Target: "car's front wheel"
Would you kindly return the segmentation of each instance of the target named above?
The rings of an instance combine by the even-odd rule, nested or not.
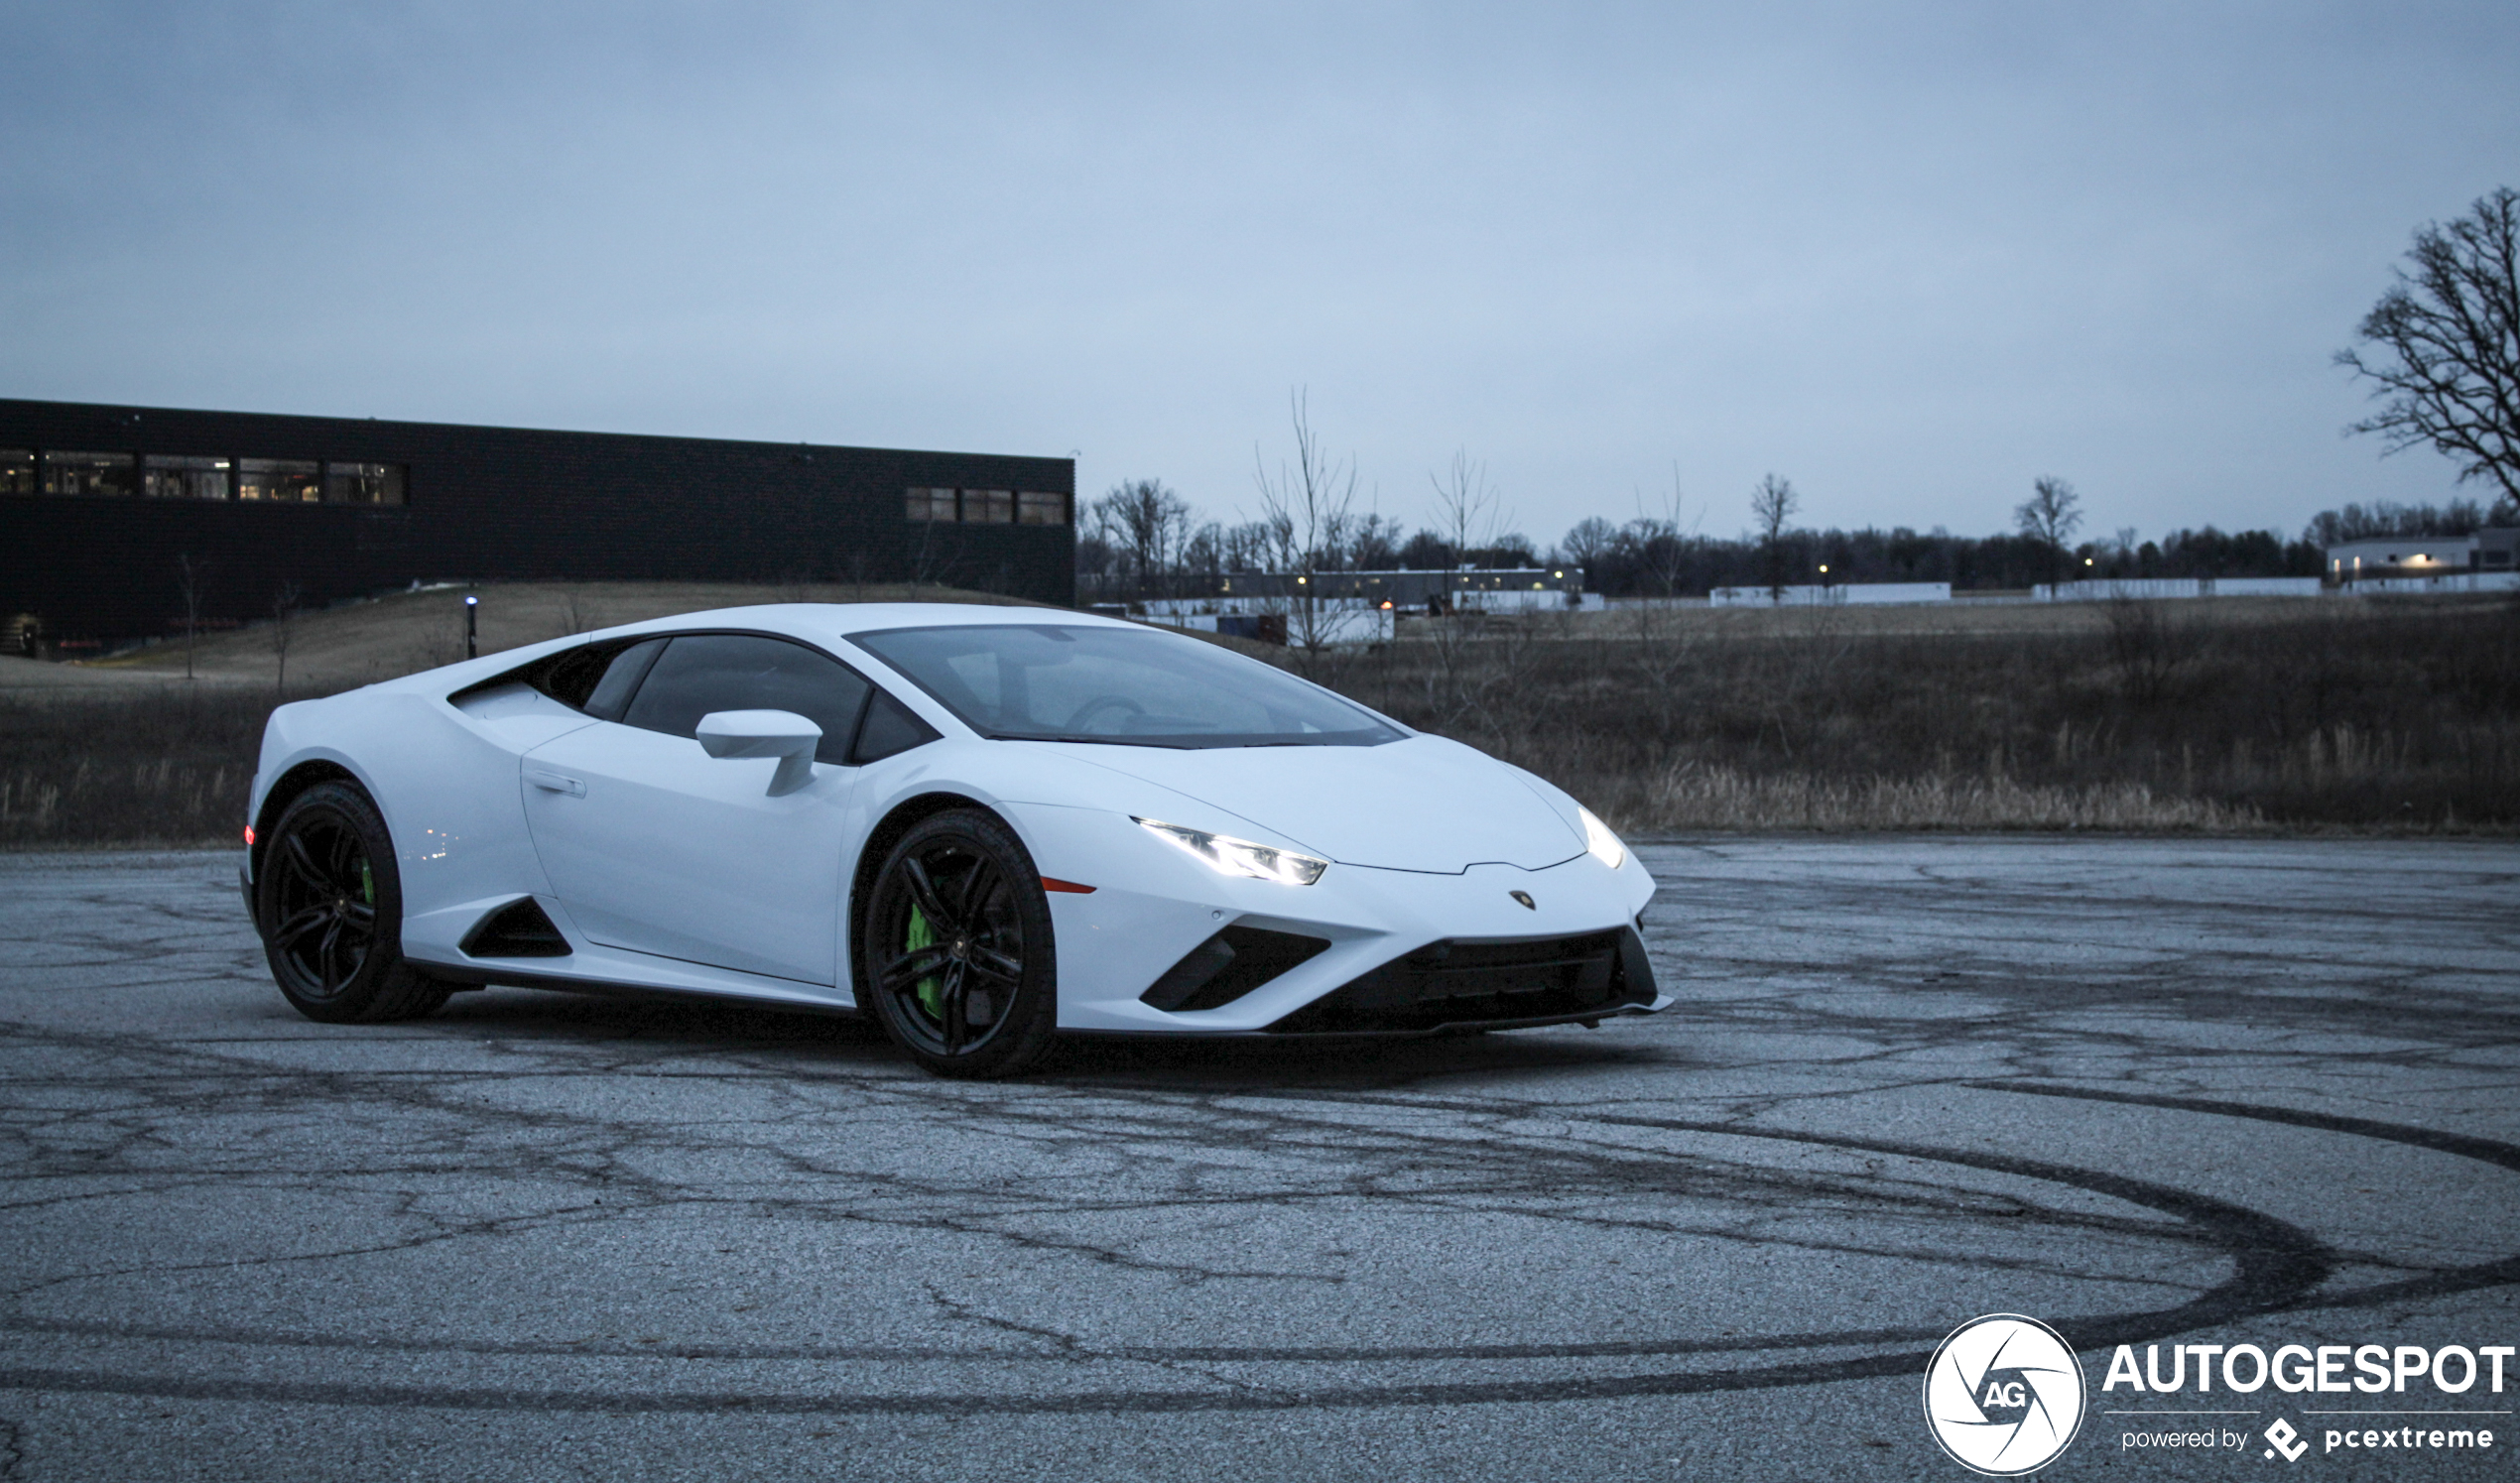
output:
[[[384,820],[367,794],[352,784],[328,781],[309,789],[290,803],[265,840],[256,886],[256,917],[274,978],[291,1004],[310,1019],[329,1023],[376,1023],[424,1016],[442,1006],[452,987],[427,977],[403,959],[400,947],[402,905],[397,861]]]
[[[873,1012],[892,1039],[926,1069],[951,1077],[994,1077],[1014,1074],[1036,1063],[1051,1048],[1057,1021],[1055,959],[1047,898],[1027,850],[999,818],[979,810],[957,809],[933,815],[915,825],[888,851],[874,878],[861,928],[859,1003]]]

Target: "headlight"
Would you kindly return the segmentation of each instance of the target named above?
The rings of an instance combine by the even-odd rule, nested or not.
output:
[[[1578,805],[1578,811],[1584,830],[1587,852],[1614,870],[1621,865],[1625,856],[1624,846],[1617,836],[1588,809]]]
[[[1311,885],[1326,870],[1326,861],[1245,840],[1132,816],[1135,822],[1223,874],[1295,885]]]

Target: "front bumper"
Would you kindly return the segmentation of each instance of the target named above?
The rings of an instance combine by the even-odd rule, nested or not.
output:
[[[1632,852],[1616,870],[1585,854],[1532,871],[1506,864],[1480,864],[1451,875],[1334,864],[1315,885],[1302,887],[1224,876],[1188,857],[1116,812],[1049,805],[1003,805],[1045,874],[1095,887],[1091,894],[1059,893],[1051,898],[1059,960],[1061,1028],[1077,1031],[1170,1034],[1427,1033],[1443,1029],[1570,1022],[1661,1006],[1644,968],[1642,993],[1622,966],[1618,996],[1576,1003],[1528,998],[1502,1006],[1526,1011],[1505,1016],[1464,1004],[1458,1017],[1317,1014],[1318,1025],[1298,1013],[1382,971],[1387,992],[1395,965],[1437,944],[1540,943],[1602,934],[1628,933],[1656,887]],[[1167,1012],[1139,998],[1176,964],[1230,926],[1318,939],[1327,946],[1216,1008]],[[1430,996],[1382,992],[1384,1008]]]

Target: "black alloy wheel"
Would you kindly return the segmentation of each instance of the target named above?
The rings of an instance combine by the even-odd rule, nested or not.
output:
[[[859,1003],[872,1009],[893,1040],[924,1067],[939,1074],[961,1077],[1004,1077],[1033,1065],[1049,1050],[1056,1028],[1055,962],[1047,898],[1029,854],[1000,819],[979,810],[956,809],[921,820],[888,852],[874,880],[862,926]]]
[[[294,1007],[311,1019],[330,1023],[374,1023],[426,1015],[443,1004],[452,987],[430,979],[404,961],[400,948],[401,901],[398,867],[385,822],[366,794],[350,783],[331,782],[315,786],[292,801],[263,844],[256,884],[256,917],[275,981]]]

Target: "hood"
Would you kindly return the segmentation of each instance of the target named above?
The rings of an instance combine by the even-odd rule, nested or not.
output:
[[[1198,749],[1105,746],[1077,747],[1074,753],[1104,767],[1163,786],[1254,822],[1338,863],[1432,873],[1459,873],[1474,864],[1502,862],[1533,870],[1564,862],[1584,852],[1582,832],[1509,767],[1458,743],[1425,735],[1371,747],[1308,746]]]

